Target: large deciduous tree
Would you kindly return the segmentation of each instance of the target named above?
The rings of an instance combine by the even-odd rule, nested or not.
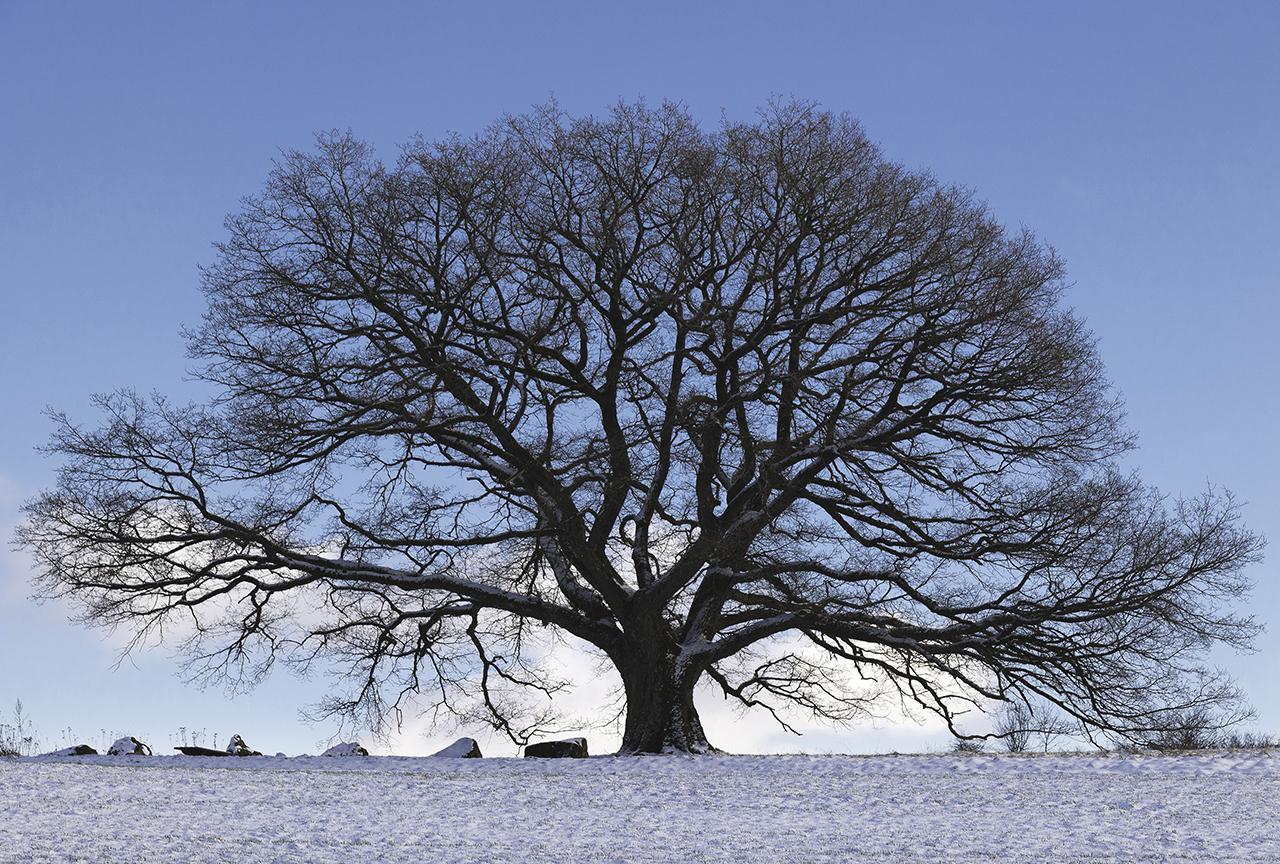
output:
[[[1261,548],[1222,493],[1170,503],[1117,466],[1132,442],[1088,331],[1061,303],[1063,264],[1030,234],[1006,232],[970,193],[885,160],[855,121],[796,102],[770,104],[756,121],[703,132],[680,106],[618,105],[605,120],[568,118],[554,104],[501,122],[474,139],[413,140],[393,167],[346,134],[321,135],[316,153],[287,153],[258,197],[246,198],[203,281],[209,310],[189,340],[196,373],[221,394],[207,405],[178,406],[123,391],[100,399],[108,421],[92,432],[61,418],[50,449],[65,458],[57,487],[32,501],[19,540],[37,555],[41,593],[73,598],[87,621],[149,637],[175,629],[204,675],[253,681],[276,661],[339,663],[352,683],[325,707],[384,720],[407,702],[484,719],[519,741],[543,727],[523,689],[557,690],[543,655],[565,633],[595,648],[622,678],[625,752],[710,749],[693,702],[699,684],[766,711],[789,706],[840,722],[859,718],[887,694],[953,721],[966,705],[1002,699],[1055,707],[1095,734],[1140,737],[1193,709],[1232,711],[1240,694],[1203,664],[1205,650],[1218,643],[1246,648],[1256,627],[1227,608],[1248,586],[1241,572]]]

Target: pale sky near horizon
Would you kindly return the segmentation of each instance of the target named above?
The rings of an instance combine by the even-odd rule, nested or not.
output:
[[[554,96],[569,114],[602,113],[620,98],[682,101],[707,129],[728,118],[748,120],[772,94],[793,95],[857,117],[888,158],[973,189],[1005,226],[1027,225],[1064,257],[1073,286],[1066,301],[1091,327],[1141,446],[1129,463],[1168,495],[1195,495],[1211,484],[1235,492],[1251,528],[1280,539],[1280,457],[1276,452],[1280,259],[1280,5],[1269,2],[890,3],[828,2],[369,2],[94,3],[0,0],[0,541],[0,724],[19,698],[52,746],[68,726],[80,740],[100,740],[99,729],[150,736],[157,752],[168,752],[179,726],[226,738],[237,731],[264,752],[310,753],[333,729],[300,723],[296,710],[324,694],[323,680],[299,682],[280,671],[255,694],[235,699],[183,685],[165,648],[140,653],[112,670],[120,640],[67,622],[67,609],[27,602],[31,562],[6,545],[21,502],[52,482],[56,464],[34,452],[49,436],[46,405],[94,426],[90,394],[126,387],[194,400],[180,328],[200,320],[199,266],[211,264],[224,217],[260,188],[281,149],[309,149],[316,131],[349,128],[390,160],[411,136],[468,135]],[[872,751],[947,746],[945,734],[908,724],[786,735],[762,720],[746,722],[708,704],[711,742],[735,751]],[[1245,611],[1270,624],[1253,655],[1215,654],[1254,699],[1260,731],[1280,735],[1280,594],[1274,552],[1250,573],[1258,585]],[[397,753],[428,752],[454,736],[413,731],[396,743]]]

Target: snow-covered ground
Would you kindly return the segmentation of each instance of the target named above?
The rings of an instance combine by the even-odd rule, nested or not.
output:
[[[0,862],[611,862],[759,861],[763,862],[1086,861],[1280,861],[1280,753],[1225,753],[1200,756],[776,756],[593,758],[582,760],[270,757],[100,756],[0,760]]]

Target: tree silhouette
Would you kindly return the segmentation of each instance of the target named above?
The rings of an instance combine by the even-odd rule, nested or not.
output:
[[[125,391],[99,398],[108,420],[91,432],[60,416],[50,450],[65,457],[58,486],[29,503],[19,541],[36,553],[42,594],[73,598],[87,623],[128,629],[142,640],[176,631],[197,675],[252,684],[277,661],[337,663],[351,685],[321,707],[377,724],[410,705],[488,722],[520,742],[553,726],[547,697],[563,686],[543,662],[560,638],[575,636],[619,672],[625,704],[624,752],[710,750],[693,701],[700,684],[785,720],[787,707],[839,722],[857,720],[890,698],[952,719],[975,703],[1016,697],[1058,707],[1087,733],[1141,738],[1200,707],[1227,723],[1243,710],[1233,684],[1201,663],[1213,644],[1247,647],[1256,627],[1225,607],[1249,588],[1241,571],[1261,549],[1225,493],[1170,503],[1118,466],[1131,441],[1088,330],[1060,304],[1063,264],[1028,232],[1007,233],[971,194],[885,160],[854,120],[794,101],[763,108],[757,121],[703,132],[679,105],[619,104],[605,120],[568,117],[554,104],[500,122],[475,139],[413,140],[390,168],[348,134],[321,135],[316,153],[288,152],[258,197],[246,198],[203,281],[209,310],[189,338],[196,375],[218,388],[214,401],[182,407]]]

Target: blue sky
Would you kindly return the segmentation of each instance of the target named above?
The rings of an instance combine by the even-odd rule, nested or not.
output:
[[[600,113],[619,99],[681,100],[706,127],[751,116],[773,94],[794,95],[858,117],[889,158],[972,188],[1004,224],[1029,226],[1065,258],[1073,287],[1066,300],[1092,329],[1142,447],[1130,461],[1167,494],[1195,495],[1211,484],[1236,492],[1251,528],[1280,539],[1277,379],[1280,370],[1280,5],[1272,3],[1084,2],[1069,3],[649,2],[306,2],[112,3],[0,0],[0,531],[7,541],[21,501],[51,482],[56,464],[34,451],[50,434],[46,405],[93,424],[89,395],[123,386],[195,400],[179,329],[201,316],[198,265],[211,263],[223,218],[260,187],[281,149],[309,149],[316,131],[349,128],[391,160],[411,135],[469,134],[552,96],[571,114]],[[238,731],[257,749],[309,753],[335,730],[301,724],[296,709],[323,696],[324,683],[277,675],[252,696],[236,698],[183,686],[165,647],[137,654],[113,669],[121,639],[68,624],[66,608],[28,603],[30,562],[6,545],[0,553],[0,723],[19,697],[52,744],[67,726],[86,741],[106,729],[150,735],[159,752],[181,726],[227,737]],[[728,749],[869,751],[946,745],[933,729],[889,724],[840,732],[815,728],[799,740],[708,706],[710,739]],[[1272,559],[1251,571],[1258,584],[1247,610],[1272,625],[1251,656],[1214,655],[1254,697],[1261,731],[1280,733],[1280,587]],[[429,750],[450,736],[412,731],[396,744],[400,753]]]

